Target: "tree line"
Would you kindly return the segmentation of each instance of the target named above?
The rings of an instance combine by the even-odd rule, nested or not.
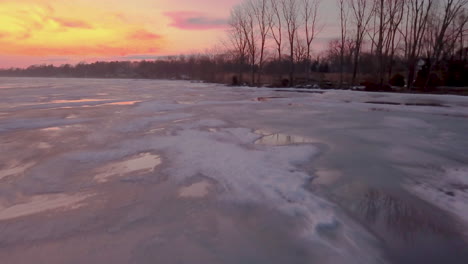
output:
[[[12,69],[0,70],[0,76],[98,77],[121,78],[193,79],[214,82],[229,82],[234,84],[295,86],[299,84],[328,83],[341,88],[364,85],[377,89],[382,89],[389,86],[405,86],[409,89],[419,88],[428,89],[435,86],[468,86],[468,19],[467,0],[334,0],[337,10],[337,25],[325,25],[324,20],[322,0],[245,0],[232,8],[226,37],[218,48],[202,54],[164,57],[153,61],[80,63],[76,65],[36,65],[23,69]],[[318,51],[313,49],[318,37],[327,30],[332,30],[337,36],[329,42],[326,50]]]
[[[360,84],[365,79],[362,75],[372,75],[371,79],[380,88],[398,78],[400,84],[406,80],[409,90],[416,84],[423,87],[429,87],[437,79],[452,80],[445,84],[466,85],[467,65],[467,25],[468,19],[467,8],[468,0],[335,0],[338,11],[339,36],[330,42],[327,52],[317,55],[327,62],[333,72],[339,72],[338,86]],[[321,0],[246,0],[233,8],[231,12],[229,36],[229,47],[239,65],[249,64],[250,72],[250,83],[261,83],[265,64],[272,61],[282,62],[286,60],[288,64],[287,69],[282,69],[283,74],[287,73],[290,86],[295,84],[299,64],[306,65],[305,74],[300,75],[310,81],[311,65],[314,60],[312,47],[319,34],[329,29],[322,23]],[[455,72],[460,76],[438,76]],[[238,75],[242,77],[243,73],[240,69]]]

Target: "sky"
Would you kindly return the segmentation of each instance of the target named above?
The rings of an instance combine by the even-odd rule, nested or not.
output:
[[[154,59],[160,56],[197,53],[205,51],[221,45],[227,26],[230,8],[243,0],[72,0],[0,0],[0,68],[23,67],[35,64],[50,64],[59,65],[68,63],[89,62],[97,61]],[[323,0],[322,19],[328,29],[333,28],[335,12],[334,1]],[[334,33],[324,31],[320,36],[316,45],[319,50]]]

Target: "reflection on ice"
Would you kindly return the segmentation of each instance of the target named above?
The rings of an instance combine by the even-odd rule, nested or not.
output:
[[[407,240],[411,239],[412,236],[417,233],[432,233],[447,236],[454,236],[457,232],[456,228],[447,221],[444,217],[428,211],[425,207],[416,205],[402,198],[398,195],[389,194],[377,189],[371,189],[366,192],[364,196],[360,201],[357,208],[368,223],[375,224],[383,222],[387,228]]]
[[[34,162],[30,162],[28,163],[20,164],[16,164],[12,165],[8,168],[0,170],[0,180],[7,177],[12,176],[23,174],[24,172],[35,165],[35,163]]]
[[[106,103],[98,104],[89,104],[74,106],[67,106],[50,109],[48,110],[61,109],[65,109],[84,108],[91,108],[103,106],[127,106],[134,105],[138,103],[140,103],[143,101],[123,101],[119,102]],[[97,103],[105,101],[110,101],[110,99],[105,99],[107,100],[92,100],[88,101],[84,100],[79,102],[93,102]],[[62,101],[57,101],[61,103],[66,103],[65,99]],[[78,101],[72,101],[76,103]],[[69,102],[67,103],[71,103],[73,102]]]
[[[184,118],[186,119],[181,119],[172,121],[172,123],[180,123],[192,120],[191,118]]]
[[[255,131],[256,134],[263,135],[263,137],[255,142],[255,144],[264,145],[280,146],[284,145],[299,144],[304,144],[317,142],[317,141],[310,138],[299,136],[284,134],[280,133],[274,134],[269,133],[266,131],[260,130]]]
[[[338,170],[321,169],[316,172],[317,178],[314,178],[312,183],[318,185],[330,185],[336,182],[342,175],[342,173]]]
[[[118,102],[102,104],[96,106],[103,106],[114,105],[123,106],[130,105],[134,105],[141,102],[142,101],[121,101],[123,102]]]
[[[79,124],[78,124],[76,125],[67,125],[63,126],[49,127],[41,129],[40,130],[40,131],[47,132],[57,132],[62,131],[66,129],[75,128],[81,128],[84,126]]]
[[[202,181],[192,184],[192,185],[180,188],[179,192],[179,196],[185,198],[198,198],[203,197],[209,194],[209,190],[212,185],[208,182],[206,181]]]
[[[186,105],[190,105],[195,104],[195,102],[191,101],[177,101],[178,104]]]
[[[163,131],[166,129],[164,128],[157,128],[149,130],[146,134],[152,134]]]
[[[7,220],[34,214],[50,210],[68,207],[68,209],[75,209],[81,206],[80,202],[92,196],[93,195],[87,194],[76,194],[72,195],[62,194],[52,194],[50,195],[40,195],[34,196],[30,198],[25,202],[11,206],[3,207],[0,204],[0,220]]]
[[[47,132],[53,132],[62,130],[64,128],[58,127],[50,127],[46,128],[40,130],[42,131]]]
[[[149,153],[142,153],[137,156],[130,159],[108,165],[100,169],[98,174],[94,178],[95,181],[102,183],[109,181],[109,178],[116,176],[123,176],[130,173],[148,173],[154,171],[155,168],[161,164],[161,160],[160,156]]]
[[[78,118],[78,115],[72,114],[70,115],[69,115],[65,118],[68,119],[74,119]]]
[[[55,104],[73,103],[91,102],[109,101],[111,99],[80,99],[78,100],[56,100],[49,102]]]
[[[52,148],[52,145],[48,144],[50,143],[44,142],[40,142],[39,144],[38,142],[37,148],[42,149],[48,149]]]

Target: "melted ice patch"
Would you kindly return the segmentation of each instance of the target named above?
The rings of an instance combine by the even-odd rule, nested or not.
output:
[[[264,136],[263,137],[259,139],[254,143],[259,145],[280,146],[298,144],[307,144],[317,142],[317,141],[310,138],[299,136],[285,134],[279,133],[273,134],[263,130],[258,130],[254,133]]]
[[[179,189],[179,197],[186,198],[199,198],[207,196],[209,194],[212,184],[207,181],[202,181],[193,184],[189,186],[183,187]]]
[[[51,195],[40,195],[34,196],[28,199],[28,201],[18,204],[10,206],[4,207],[0,206],[0,220],[7,220],[39,213],[47,211],[61,208],[74,209],[78,208],[82,206],[81,202],[94,195],[88,194],[76,194],[72,195],[62,194],[53,194]]]
[[[162,162],[160,156],[149,153],[142,153],[137,156],[130,159],[110,164],[100,169],[98,174],[94,178],[95,181],[102,183],[109,181],[110,178],[116,176],[123,176],[127,174],[134,173],[146,173],[153,172],[157,166],[159,166]]]

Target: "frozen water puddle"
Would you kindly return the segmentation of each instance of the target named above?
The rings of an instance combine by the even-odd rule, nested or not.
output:
[[[280,146],[296,144],[302,144],[315,143],[318,141],[311,138],[310,138],[299,136],[285,134],[279,133],[271,133],[267,131],[261,130],[256,130],[254,133],[264,136],[263,137],[259,139],[254,143],[259,145]]]
[[[209,181],[204,180],[179,189],[179,197],[184,198],[200,198],[204,197],[208,195],[212,186],[212,185]]]
[[[126,175],[132,173],[146,173],[153,172],[157,166],[159,166],[162,162],[160,156],[149,153],[141,153],[141,154],[126,160],[110,164],[98,170],[98,174],[94,178],[95,181],[102,183],[108,182],[112,177],[118,177]]]
[[[0,180],[7,177],[18,175],[22,174],[30,168],[34,166],[35,164],[34,162],[30,162],[28,163],[20,164],[14,163],[13,165],[6,169],[0,170]]]
[[[11,206],[7,207],[0,206],[0,221],[22,217],[47,211],[61,208],[70,210],[72,209],[76,209],[82,206],[81,202],[90,197],[94,195],[91,194],[74,194],[72,195],[62,194],[40,195],[34,196],[28,199],[29,201]]]

